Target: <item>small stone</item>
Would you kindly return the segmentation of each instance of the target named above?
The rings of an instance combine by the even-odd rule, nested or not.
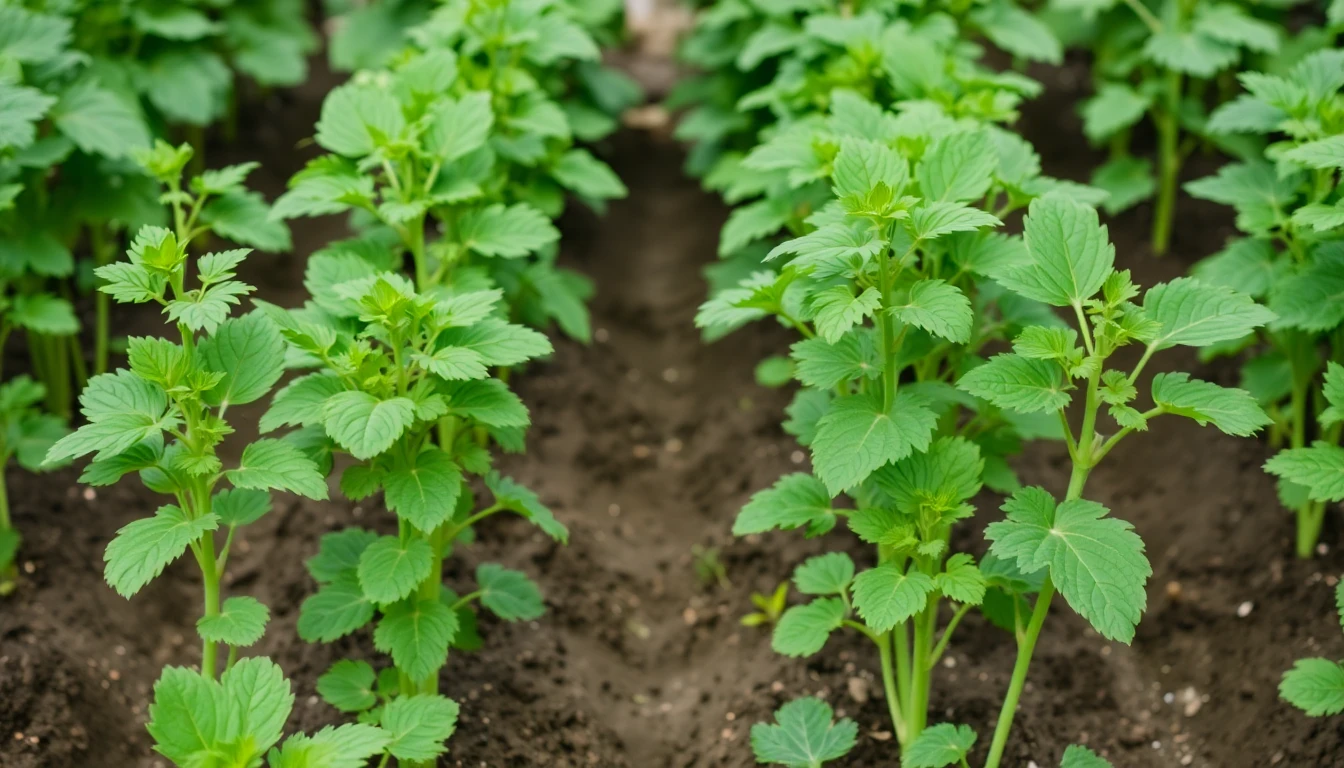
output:
[[[659,705],[659,711],[664,714],[672,712],[673,706],[670,702],[664,702]]]
[[[87,487],[83,489],[82,495],[85,501],[91,502],[95,500],[97,495],[95,490],[91,487]]]
[[[637,459],[647,459],[651,454],[651,450],[647,445],[639,444],[633,447],[632,452],[633,456]]]
[[[796,450],[790,454],[790,459],[793,464],[802,464],[806,457],[802,451]]]
[[[690,607],[688,607],[683,610],[682,614],[683,622],[688,626],[692,626],[698,621],[698,615],[695,609]]]
[[[594,334],[595,340],[599,343],[606,343],[610,339],[609,332],[604,328],[597,328]]]
[[[867,680],[857,677],[850,677],[847,681],[847,687],[849,695],[855,702],[861,705],[867,702],[870,697]]]
[[[675,383],[679,380],[680,376],[679,372],[674,368],[668,368],[663,371],[662,376],[663,380],[668,383]]]
[[[1316,548],[1316,553],[1321,556],[1328,554],[1329,548],[1327,544],[1323,543],[1319,543]]]
[[[23,565],[23,569],[26,574],[31,575],[36,572],[36,565],[31,561],[25,561]]]
[[[952,669],[956,667],[957,663],[955,657],[951,656],[946,656],[942,661],[943,666],[948,669]]]
[[[115,669],[109,671],[108,676],[111,680],[115,681],[119,681],[121,679],[121,675],[119,671]]]
[[[1271,765],[1276,765],[1282,761],[1284,757],[1283,751],[1279,751],[1274,754],[1271,758]]]
[[[608,512],[609,516],[614,518],[620,516],[621,512],[621,507],[617,504],[613,503],[608,506]]]
[[[1177,581],[1169,581],[1166,585],[1166,593],[1169,598],[1173,600],[1179,600],[1182,595],[1182,585]]]
[[[667,440],[664,446],[665,451],[673,454],[678,453],[683,449],[684,445],[680,439],[676,438],[672,438]]]
[[[733,741],[735,738],[735,730],[729,727],[725,727],[721,732],[721,738],[726,741]]]
[[[875,741],[884,742],[890,741],[892,737],[892,733],[890,731],[880,730],[878,731],[874,731],[869,734],[871,738],[875,740]]]
[[[1181,765],[1186,766],[1191,765],[1194,759],[1193,755],[1187,754],[1181,758],[1180,763]]]
[[[771,691],[775,693],[783,692],[784,688],[784,684],[780,681],[774,681],[771,685]]]
[[[1255,605],[1250,601],[1245,601],[1238,606],[1236,613],[1239,618],[1244,618],[1250,615]]]

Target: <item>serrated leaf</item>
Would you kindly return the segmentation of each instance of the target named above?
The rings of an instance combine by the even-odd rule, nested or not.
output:
[[[840,627],[848,611],[843,601],[838,598],[819,598],[807,604],[792,607],[785,611],[775,628],[772,637],[772,648],[778,653],[792,657],[810,656],[821,650],[832,632]]]
[[[858,726],[854,721],[846,718],[834,723],[832,707],[818,699],[809,697],[792,701],[782,706],[775,714],[777,724],[758,723],[752,726],[750,734],[752,749],[758,762],[782,764],[791,768],[821,768],[825,762],[841,758],[853,748],[857,738]]]
[[[484,146],[494,124],[494,116],[491,106],[491,96],[487,91],[471,91],[458,99],[448,98],[442,99],[430,109],[429,124],[424,135],[426,148],[439,162],[448,163],[465,156]]]
[[[899,196],[909,180],[909,169],[905,160],[889,147],[878,142],[846,137],[841,143],[841,149],[834,162],[832,176],[836,197],[844,197],[850,195],[865,197],[880,184],[884,184],[893,196]]]
[[[400,761],[432,761],[446,750],[445,742],[452,736],[458,719],[459,707],[455,702],[440,695],[419,694],[412,696],[398,696],[384,708],[381,723],[382,727],[392,738],[386,750]]]
[[[405,519],[421,531],[429,533],[452,517],[462,486],[463,475],[460,468],[445,451],[437,449],[428,449],[416,455],[411,465],[400,465],[388,472],[382,481],[388,509]]]
[[[1202,426],[1211,423],[1226,434],[1243,437],[1250,436],[1272,422],[1251,394],[1245,390],[1229,388],[1191,378],[1185,373],[1159,373],[1152,380],[1152,396],[1155,403],[1167,412],[1193,419]]]
[[[415,421],[415,403],[407,397],[396,397],[383,401],[372,394],[361,391],[345,391],[328,398],[324,405],[324,422],[327,433],[336,443],[347,450],[357,459],[366,460],[384,453]]]
[[[891,314],[904,323],[918,327],[959,344],[969,340],[974,319],[970,301],[961,290],[941,280],[934,279],[917,281],[910,287],[908,296],[890,307]]]
[[[199,617],[197,624],[198,633],[205,641],[222,643],[236,647],[246,647],[255,644],[263,635],[271,614],[267,607],[251,596],[236,596],[225,599],[218,614]]]
[[[1024,240],[1032,262],[1024,265],[1008,265],[990,274],[1006,287],[1028,298],[1056,306],[1081,305],[1098,291],[1113,270],[1114,248],[1109,241],[1107,228],[1100,224],[1096,210],[1061,196],[1048,196],[1032,201],[1025,222]]]
[[[358,567],[359,582],[364,594],[376,603],[389,604],[405,598],[417,589],[420,583],[430,575],[433,562],[433,550],[428,541],[415,537],[404,541],[395,536],[384,536],[366,547],[361,554]]]
[[[199,350],[207,370],[224,373],[223,379],[203,396],[206,402],[215,406],[238,405],[252,402],[259,399],[269,391],[284,373],[285,343],[277,326],[261,312],[253,312],[241,317],[224,321],[211,335],[201,342]]]
[[[191,543],[218,527],[218,518],[212,514],[191,519],[176,505],[166,505],[159,508],[152,517],[137,520],[120,529],[104,553],[106,582],[120,595],[129,598],[161,573],[165,567],[182,555]]]
[[[319,695],[329,704],[342,712],[355,713],[372,708],[378,700],[375,690],[376,673],[368,663],[363,661],[339,660],[328,671],[319,677],[316,686]]]
[[[847,287],[837,286],[815,293],[811,299],[815,325],[820,336],[830,343],[838,342],[842,336],[855,326],[861,324],[865,318],[871,317],[881,305],[881,295],[877,289],[869,287],[856,296]]]
[[[1314,169],[1329,170],[1344,168],[1344,135],[1335,135],[1327,138],[1308,142],[1295,147],[1283,153],[1282,158]]]
[[[238,468],[224,471],[225,477],[237,488],[264,490],[272,489],[289,491],[312,499],[323,500],[328,498],[325,479],[314,462],[291,442],[275,439],[261,439],[249,445],[244,449]]]
[[[913,451],[922,451],[928,448],[937,418],[923,397],[907,391],[897,393],[890,408],[885,408],[880,394],[847,396],[836,399],[827,414],[820,419],[816,436],[811,445],[815,470],[829,492],[834,495],[859,484],[880,466],[902,459]]]
[[[943,571],[935,576],[935,585],[940,592],[956,602],[971,605],[978,605],[984,600],[987,584],[984,576],[975,564],[972,556],[965,553],[957,553],[948,558]]]
[[[1151,103],[1152,99],[1123,84],[1109,82],[1102,85],[1095,96],[1085,102],[1081,108],[1084,132],[1092,142],[1101,142],[1115,134],[1132,126],[1142,119]]]
[[[306,561],[307,570],[318,583],[328,583],[348,575],[356,575],[360,557],[365,549],[380,538],[377,533],[356,527],[352,527],[336,532],[324,534],[320,540],[318,554]]]
[[[558,241],[559,233],[549,219],[539,210],[523,202],[510,206],[498,204],[470,211],[462,216],[458,224],[458,236],[463,246],[474,252],[486,257],[520,258]]]
[[[791,349],[791,356],[794,362],[793,373],[804,385],[821,389],[831,389],[843,382],[856,379],[872,379],[880,376],[882,363],[870,336],[860,333],[844,335],[838,342],[832,344],[822,339],[810,339],[795,343]]]
[[[1147,291],[1143,304],[1147,319],[1161,324],[1161,329],[1149,345],[1159,350],[1179,345],[1200,347],[1243,337],[1255,329],[1275,319],[1274,313],[1256,303],[1249,297],[1222,286],[1209,285],[1194,278],[1179,278],[1170,282],[1157,285]]]
[[[396,666],[411,676],[413,680],[422,680],[437,673],[446,663],[449,646],[458,628],[458,620],[455,612],[436,598],[400,602],[387,607],[374,633],[375,648],[391,655]],[[385,710],[383,726],[391,730],[387,721]],[[393,702],[406,700],[401,696]]]
[[[856,610],[869,628],[878,633],[886,632],[925,608],[928,596],[935,588],[934,580],[926,574],[913,568],[906,572],[893,562],[864,571],[855,577],[852,586],[852,598]]]
[[[1111,763],[1097,755],[1091,750],[1085,747],[1077,745],[1071,745],[1066,748],[1059,768],[1113,768]]]
[[[916,739],[901,752],[901,768],[944,768],[964,760],[977,739],[976,733],[969,726],[941,723],[929,727],[922,731]]]
[[[477,567],[476,578],[481,594],[480,600],[483,606],[505,621],[531,620],[539,617],[545,612],[542,596],[538,587],[526,574],[487,562]]]
[[[1309,497],[1314,500],[1331,502],[1344,501],[1344,448],[1326,441],[1321,440],[1308,447],[1285,449],[1269,459],[1264,466],[1266,471],[1285,480],[1307,488]]]
[[[823,483],[808,473],[795,473],[783,476],[772,488],[756,492],[739,514],[733,526],[733,535],[740,536],[777,529],[789,530],[812,525],[815,521],[835,516],[831,507],[831,497]]]
[[[1292,669],[1285,673],[1279,687],[1280,696],[1294,706],[1304,711],[1310,716],[1317,717],[1334,715],[1344,712],[1344,666],[1324,658],[1299,659]]]
[[[805,594],[822,596],[843,594],[855,574],[855,565],[846,553],[833,552],[809,558],[795,569],[793,579],[799,591]]]
[[[912,236],[919,241],[927,241],[958,232],[971,232],[990,227],[1000,226],[1002,222],[996,217],[984,211],[957,203],[957,202],[928,202],[911,212],[910,229]]]
[[[1044,360],[1027,358],[1017,354],[999,354],[985,363],[963,374],[958,383],[959,388],[976,396],[988,400],[998,407],[1026,414],[1052,411],[1065,407],[1071,400],[1067,384],[1058,365]]]
[[[950,133],[934,141],[924,155],[916,169],[922,196],[928,200],[962,203],[979,199],[984,195],[993,181],[994,173],[998,166],[998,154],[987,130]]]
[[[364,595],[357,576],[353,573],[347,573],[326,584],[302,603],[297,627],[300,637],[308,642],[331,642],[361,628],[373,618],[376,605]]]
[[[552,512],[542,503],[536,494],[508,477],[504,477],[493,471],[485,476],[486,485],[494,496],[497,503],[521,515],[530,521],[551,538],[562,543],[568,543],[568,529],[556,519]]]
[[[344,385],[339,376],[322,372],[307,375],[291,381],[277,392],[268,410],[261,416],[258,427],[263,434],[282,427],[294,427],[321,424],[324,416],[324,405],[327,399],[344,390]]]

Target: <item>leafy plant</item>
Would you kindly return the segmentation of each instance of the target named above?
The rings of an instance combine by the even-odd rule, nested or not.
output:
[[[1154,252],[1164,254],[1169,245],[1181,167],[1205,134],[1206,105],[1217,91],[1218,82],[1253,56],[1277,53],[1283,36],[1279,25],[1257,18],[1252,12],[1255,3],[1184,0],[1055,0],[1058,7],[1079,9],[1095,21],[1094,66],[1097,93],[1081,106],[1085,133],[1091,141],[1111,145],[1111,160],[1095,171],[1091,183],[1110,192],[1105,208],[1113,214],[1157,194],[1151,234]],[[1157,170],[1155,179],[1150,162],[1130,155],[1131,131],[1146,117],[1157,131]]]
[[[692,547],[693,569],[697,580],[705,587],[719,587],[725,589],[731,588],[731,582],[728,577],[726,568],[721,559],[718,548],[712,547],[704,547],[698,544]]]
[[[231,310],[253,288],[236,279],[235,271],[250,252],[245,248],[191,257],[188,251],[210,196],[238,188],[248,169],[238,166],[193,177],[187,193],[179,180],[191,151],[161,145],[145,159],[148,169],[173,190],[164,198],[172,210],[173,230],[149,226],[139,230],[126,262],[101,266],[102,289],[123,303],[159,304],[181,340],[142,336],[129,340],[129,367],[93,377],[80,399],[86,424],[49,447],[48,463],[94,454],[79,480],[94,486],[112,485],[135,471],[149,490],[171,497],[173,502],[121,529],[105,550],[105,580],[122,596],[131,598],[189,550],[200,571],[204,605],[196,626],[202,642],[200,671],[168,666],[157,683],[148,726],[157,751],[180,766],[256,765],[279,739],[294,698],[281,670],[267,658],[238,659],[239,651],[255,644],[264,634],[270,611],[252,596],[223,597],[223,577],[239,529],[260,519],[272,509],[271,490],[288,491],[316,499],[327,498],[327,487],[316,463],[295,442],[264,438],[246,445],[236,466],[226,468],[218,447],[235,430],[226,417],[231,407],[258,401],[273,387],[283,371],[285,347],[279,330],[259,312],[230,318]],[[376,729],[361,727],[296,737],[270,756],[273,767],[307,765],[298,756],[338,750],[355,765],[364,757],[381,752],[390,739]],[[193,272],[198,288],[186,287]]]
[[[44,397],[44,386],[21,374],[0,386],[0,596],[8,595],[15,587],[18,579],[16,560],[21,538],[11,519],[8,488],[4,476],[12,458],[21,467],[29,471],[38,472],[53,468],[43,462],[51,445],[64,436],[68,431],[61,419],[42,411],[39,405]]]
[[[757,592],[753,592],[750,598],[752,603],[757,607],[758,611],[743,616],[739,622],[744,626],[753,627],[767,625],[772,626],[778,623],[786,608],[789,590],[789,581],[784,581],[779,584],[773,593],[767,595]]]
[[[449,22],[439,18],[415,34],[427,47],[398,60],[392,71],[363,74],[331,92],[324,103],[315,141],[333,154],[317,158],[291,180],[290,190],[276,202],[275,219],[356,211],[366,237],[354,249],[385,249],[380,238],[393,239],[412,262],[416,288],[422,292],[444,284],[502,290],[511,318],[542,328],[554,321],[569,335],[587,341],[591,329],[584,301],[593,290],[586,278],[555,266],[557,232],[550,219],[560,214],[568,191],[597,208],[626,190],[611,170],[589,152],[573,147],[574,133],[562,108],[540,87],[535,68],[513,52],[497,50],[499,41],[476,39],[473,26],[445,27]]]
[[[1293,669],[1285,672],[1279,687],[1280,697],[1312,717],[1332,716],[1344,711],[1344,665],[1324,658],[1308,658],[1296,661]],[[1344,625],[1344,582],[1335,589],[1336,604],[1340,614],[1340,620]]]
[[[358,501],[382,491],[397,524],[394,536],[356,528],[323,536],[320,553],[307,564],[320,589],[302,604],[298,630],[309,642],[330,642],[374,623],[374,647],[390,656],[393,665],[378,674],[368,662],[341,661],[319,680],[319,692],[334,706],[395,733],[397,718],[409,718],[433,728],[411,746],[392,745],[388,751],[405,766],[431,765],[454,730],[458,704],[438,694],[439,677],[451,649],[472,650],[480,644],[472,604],[477,602],[505,621],[531,620],[543,613],[541,592],[525,574],[488,563],[476,568],[476,587],[462,596],[444,587],[444,560],[469,539],[474,525],[497,513],[512,510],[557,540],[566,541],[567,531],[530,491],[491,470],[491,457],[475,436],[480,430],[504,445],[519,446],[529,417],[523,403],[488,368],[514,365],[552,350],[542,334],[502,320],[499,289],[417,292],[406,278],[347,253],[343,258],[316,256],[310,262],[306,283],[321,287],[307,308],[290,311],[262,304],[290,342],[293,357],[315,370],[281,389],[260,424],[263,432],[290,425],[301,428],[291,438],[326,456],[346,452],[356,461],[341,474],[341,492]],[[495,501],[477,505],[468,476],[480,475]]]
[[[1336,363],[1344,361],[1344,301],[1339,298],[1344,267],[1344,202],[1337,178],[1344,162],[1338,149],[1344,145],[1344,109],[1339,92],[1344,85],[1344,52],[1329,50],[1311,53],[1282,74],[1247,72],[1239,77],[1247,92],[1213,113],[1208,126],[1210,133],[1247,138],[1269,137],[1271,144],[1242,161],[1224,166],[1216,175],[1187,184],[1190,194],[1234,207],[1242,237],[1231,240],[1222,251],[1198,263],[1193,272],[1202,280],[1228,286],[1260,299],[1278,316],[1265,332],[1229,342],[1221,353],[1251,348],[1257,353],[1242,368],[1242,382],[1274,416],[1272,444],[1288,446],[1265,467],[1280,478],[1280,497],[1297,515],[1296,551],[1300,557],[1311,557],[1319,538],[1327,503],[1343,497],[1328,479],[1344,469],[1344,458],[1339,457],[1340,420],[1337,411],[1344,399],[1344,374]]]

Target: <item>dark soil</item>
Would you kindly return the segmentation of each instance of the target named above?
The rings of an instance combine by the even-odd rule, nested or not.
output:
[[[593,346],[558,340],[555,358],[520,375],[517,388],[534,412],[529,453],[506,459],[505,469],[537,491],[571,529],[571,545],[558,548],[520,521],[492,521],[450,571],[450,582],[463,579],[482,560],[500,561],[538,576],[550,610],[540,621],[513,626],[483,618],[484,651],[452,657],[441,686],[464,710],[444,766],[609,766],[699,768],[749,766],[748,728],[786,700],[820,694],[861,725],[860,742],[848,766],[894,766],[897,761],[870,645],[839,635],[822,655],[801,662],[773,654],[766,631],[740,627],[752,591],[769,592],[799,561],[829,545],[872,556],[839,532],[822,543],[784,534],[734,540],[730,523],[748,496],[806,460],[778,425],[788,394],[755,386],[753,365],[790,341],[783,331],[758,326],[707,347],[691,324],[704,289],[699,270],[712,257],[725,208],[680,173],[681,152],[665,137],[626,132],[604,148],[632,191],[602,219],[577,211],[565,220],[567,261],[597,280]],[[1059,601],[1040,644],[1005,766],[1050,768],[1070,742],[1090,744],[1122,768],[1194,766],[1232,768],[1344,766],[1341,720],[1311,720],[1277,700],[1277,678],[1301,655],[1344,656],[1344,643],[1330,593],[1344,566],[1337,520],[1327,525],[1325,554],[1310,563],[1291,558],[1292,523],[1260,468],[1267,447],[1172,419],[1122,445],[1093,476],[1087,493],[1138,526],[1154,565],[1147,613],[1132,648],[1102,640]],[[195,572],[181,563],[129,602],[101,583],[101,552],[119,527],[151,512],[162,501],[139,488],[86,489],[67,471],[41,477],[10,475],[15,521],[25,536],[23,585],[0,609],[0,766],[7,768],[138,768],[158,765],[143,728],[151,685],[163,665],[198,662],[193,625],[199,596]],[[293,727],[310,729],[340,718],[314,695],[314,679],[340,656],[379,660],[363,633],[330,646],[307,646],[296,637],[297,606],[314,589],[302,565],[322,533],[352,524],[386,525],[387,513],[338,500],[321,504],[288,499],[240,540],[227,588],[254,594],[276,615],[262,646],[296,681]],[[937,675],[931,719],[970,723],[988,740],[1014,657],[1012,640],[975,616],[965,621]],[[1159,262],[1146,251],[1146,209],[1111,222],[1120,260],[1147,283],[1174,276],[1219,245],[1231,228],[1224,212],[1183,199],[1173,256]],[[315,87],[269,105],[236,154],[264,160],[263,186],[273,194],[302,159],[293,149],[313,123],[322,91]],[[1072,106],[1080,79],[1063,69],[1023,122],[1055,174],[1082,179],[1098,159],[1081,144]],[[251,264],[262,297],[287,305],[299,302],[303,257],[340,231],[339,221],[308,221],[295,228],[297,253]],[[1038,445],[1017,462],[1024,479],[1062,493],[1067,473],[1062,449]],[[717,548],[732,586],[705,585],[696,578],[692,549]],[[1171,352],[1162,363],[1231,384],[1236,371]],[[982,524],[998,517],[998,499],[986,495],[966,546],[979,551]],[[131,315],[130,327],[153,328],[153,317]]]

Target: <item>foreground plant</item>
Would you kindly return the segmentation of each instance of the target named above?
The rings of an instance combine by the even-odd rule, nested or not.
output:
[[[1295,510],[1297,519],[1296,553],[1309,558],[1316,549],[1328,504],[1344,497],[1333,476],[1344,469],[1344,452],[1338,448],[1341,431],[1339,409],[1344,392],[1344,324],[1344,261],[1344,193],[1338,183],[1344,162],[1338,149],[1344,144],[1344,110],[1339,99],[1344,83],[1344,51],[1328,50],[1309,54],[1283,74],[1245,73],[1239,77],[1247,92],[1212,114],[1209,132],[1230,137],[1266,136],[1272,141],[1262,154],[1254,153],[1246,161],[1225,165],[1217,175],[1188,183],[1190,194],[1234,207],[1242,237],[1231,240],[1222,251],[1197,264],[1193,273],[1203,280],[1226,285],[1262,300],[1279,317],[1262,333],[1234,341],[1215,351],[1231,353],[1248,348],[1257,353],[1242,368],[1242,382],[1275,417],[1270,443],[1287,447],[1265,467],[1280,478],[1279,494],[1285,506]]]
[[[1258,19],[1240,2],[1198,2],[1194,0],[1105,0],[1082,3],[1071,0],[1057,0],[1060,6],[1084,8],[1089,15],[1101,14],[1095,21],[1097,38],[1094,43],[1097,94],[1082,105],[1085,133],[1092,142],[1111,144],[1111,160],[1095,172],[1091,183],[1112,193],[1105,207],[1113,214],[1157,193],[1151,233],[1153,251],[1162,255],[1169,246],[1181,168],[1199,142],[1207,114],[1205,104],[1219,79],[1253,55],[1277,52],[1283,33],[1278,26]],[[1156,129],[1158,139],[1156,180],[1149,162],[1131,156],[1130,133],[1146,116]]]
[[[444,586],[444,560],[471,537],[474,526],[498,512],[515,511],[561,543],[568,533],[531,492],[491,470],[491,458],[477,432],[492,434],[496,442],[517,444],[529,420],[525,406],[489,368],[515,365],[552,350],[540,333],[502,321],[499,289],[417,292],[406,278],[352,254],[311,260],[307,282],[323,288],[308,307],[290,312],[263,304],[306,366],[319,368],[281,389],[261,423],[262,431],[298,425],[295,438],[324,454],[347,453],[356,461],[343,471],[340,484],[345,496],[360,501],[383,491],[383,502],[397,525],[393,536],[356,528],[323,536],[320,553],[307,564],[320,589],[303,603],[297,629],[309,642],[331,642],[373,623],[374,647],[390,656],[392,665],[378,672],[366,661],[340,661],[318,681],[319,693],[335,707],[396,733],[404,716],[424,724],[428,737],[412,746],[393,745],[388,751],[405,766],[431,766],[454,731],[459,705],[437,692],[451,647],[470,651],[480,644],[472,605],[476,602],[505,621],[531,620],[543,614],[541,592],[525,574],[490,563],[477,566],[475,586],[461,595]],[[467,478],[480,475],[495,501],[478,504]]]
[[[1312,717],[1332,716],[1344,712],[1344,664],[1324,658],[1308,658],[1298,660],[1292,669],[1284,673],[1279,689],[1280,695],[1283,699]],[[1342,625],[1344,625],[1344,582],[1335,588],[1335,601]]]
[[[174,500],[120,530],[105,551],[105,580],[123,597],[133,596],[188,551],[200,571],[203,607],[196,625],[202,644],[199,671],[168,666],[154,687],[149,727],[157,751],[182,768],[210,765],[255,766],[279,740],[294,697],[280,669],[266,658],[239,659],[240,651],[255,644],[265,632],[270,610],[250,595],[224,596],[224,575],[239,530],[271,512],[271,491],[287,491],[315,499],[327,499],[327,487],[317,465],[292,441],[263,438],[246,445],[236,466],[226,467],[217,449],[235,429],[228,418],[231,408],[257,401],[266,395],[282,374],[286,347],[278,329],[259,312],[230,318],[231,308],[253,288],[235,278],[235,271],[249,253],[246,249],[209,253],[194,259],[188,252],[204,199],[182,192],[178,180],[187,153],[164,151],[154,171],[171,178],[174,230],[148,226],[138,233],[126,262],[100,267],[103,289],[123,303],[158,303],[178,332],[178,341],[147,336],[129,339],[129,368],[93,377],[80,399],[86,424],[50,447],[48,463],[95,454],[79,480],[94,486],[112,485],[135,471],[148,489]],[[353,726],[295,738],[269,757],[271,767],[313,765],[303,759],[340,753],[356,766],[394,741],[375,727]],[[192,188],[207,189],[223,183],[220,174],[236,183],[245,171],[233,169],[193,178]],[[193,274],[198,288],[187,287]]]

